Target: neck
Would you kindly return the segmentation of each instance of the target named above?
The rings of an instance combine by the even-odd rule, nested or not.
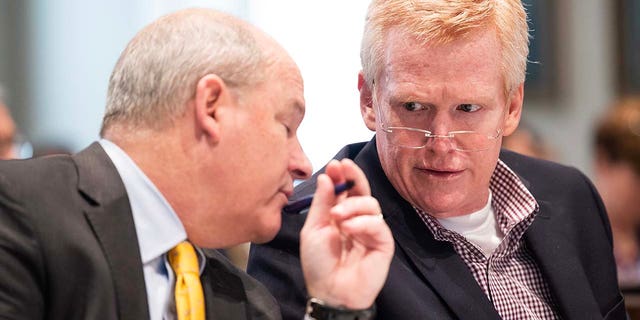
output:
[[[124,132],[117,134],[105,134],[105,137],[122,148],[158,189],[178,216],[184,227],[190,241],[201,247],[214,248],[223,247],[237,243],[232,241],[233,234],[226,236],[230,226],[224,224],[215,213],[222,211],[216,205],[224,202],[224,192],[214,190],[216,185],[214,172],[220,165],[215,162],[217,158],[224,159],[215,155],[206,139],[194,139],[193,128],[185,125],[164,129],[160,131],[140,129],[136,129],[134,133]],[[212,238],[212,234],[218,235]]]
[[[190,148],[184,142],[178,129],[172,127],[158,131],[150,129],[138,128],[131,130],[115,129],[106,133],[105,137],[120,147],[136,164],[159,190],[184,224],[185,220],[184,212],[191,212],[195,209],[188,205],[195,202],[189,201],[188,196],[193,187],[188,182],[193,181],[195,167],[190,165]]]

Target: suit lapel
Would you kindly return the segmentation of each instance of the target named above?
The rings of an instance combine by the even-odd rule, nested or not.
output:
[[[524,185],[535,197],[540,210],[532,223],[524,234],[525,244],[531,253],[549,287],[559,312],[564,318],[573,319],[584,318],[586,314],[590,314],[594,318],[600,318],[601,314],[582,264],[579,259],[577,244],[573,242],[566,236],[569,230],[575,227],[574,225],[566,225],[554,218],[554,204],[544,200],[544,195],[536,192],[529,181],[516,172]]]
[[[104,151],[97,142],[74,157],[79,175],[78,188],[87,201],[85,212],[87,219],[100,243],[110,267],[116,294],[119,318],[124,319],[148,319],[149,317],[145,284],[136,232],[128,198],[123,184],[115,168]]]
[[[396,191],[386,177],[379,163],[374,139],[365,146],[360,154],[356,159],[356,163],[363,169],[371,183],[373,196],[380,201],[385,219],[393,233],[397,246],[397,250],[404,252],[409,263],[417,270],[424,281],[430,284],[455,314],[458,318],[471,319],[499,319],[497,312],[480,287],[466,265],[457,254],[450,243],[435,240],[431,233],[409,204]]]
[[[582,265],[577,255],[578,251],[575,243],[571,242],[566,236],[567,230],[572,227],[561,224],[554,220],[552,213],[552,204],[539,199],[540,212],[526,232],[525,237],[526,244],[532,253],[548,284],[560,312],[564,318],[573,319],[582,318],[587,314],[591,314],[595,318],[601,317],[600,311]]]
[[[429,283],[459,318],[464,319],[480,318],[485,319],[499,319],[497,312],[480,287],[466,265],[455,251],[450,243],[435,240],[422,221],[411,208],[386,219],[393,232],[399,250],[405,252],[411,264],[418,270],[425,281]]]

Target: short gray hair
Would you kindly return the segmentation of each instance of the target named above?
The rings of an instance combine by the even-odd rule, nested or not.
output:
[[[240,88],[257,83],[266,76],[262,64],[266,62],[262,51],[248,24],[239,19],[213,10],[203,9],[187,9],[164,17],[152,23],[139,32],[129,43],[121,55],[110,77],[105,115],[102,124],[101,135],[114,123],[158,129],[171,125],[174,119],[184,114],[186,102],[193,98],[198,80],[208,74],[217,74],[229,87]]]

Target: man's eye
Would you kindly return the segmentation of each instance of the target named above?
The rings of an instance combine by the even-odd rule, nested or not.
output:
[[[404,109],[408,110],[409,111],[415,111],[427,109],[421,104],[416,102],[407,102],[403,104]]]
[[[457,109],[466,112],[474,112],[480,109],[481,107],[477,105],[473,104],[460,104]]]

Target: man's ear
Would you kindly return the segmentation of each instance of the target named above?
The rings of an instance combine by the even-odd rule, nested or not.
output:
[[[503,128],[503,136],[508,136],[512,134],[516,129],[520,121],[523,103],[524,93],[524,83],[522,83],[511,93],[507,107],[508,108],[506,118],[504,122]]]
[[[373,108],[373,95],[372,89],[369,85],[364,78],[362,71],[358,75],[358,89],[360,93],[360,107],[361,115],[368,129],[372,131],[376,131],[376,115]]]
[[[222,79],[218,76],[214,74],[207,74],[197,82],[194,102],[195,108],[195,116],[196,126],[202,134],[207,135],[215,141],[219,140],[220,132],[220,112],[223,107],[233,103],[233,98],[230,90]]]

